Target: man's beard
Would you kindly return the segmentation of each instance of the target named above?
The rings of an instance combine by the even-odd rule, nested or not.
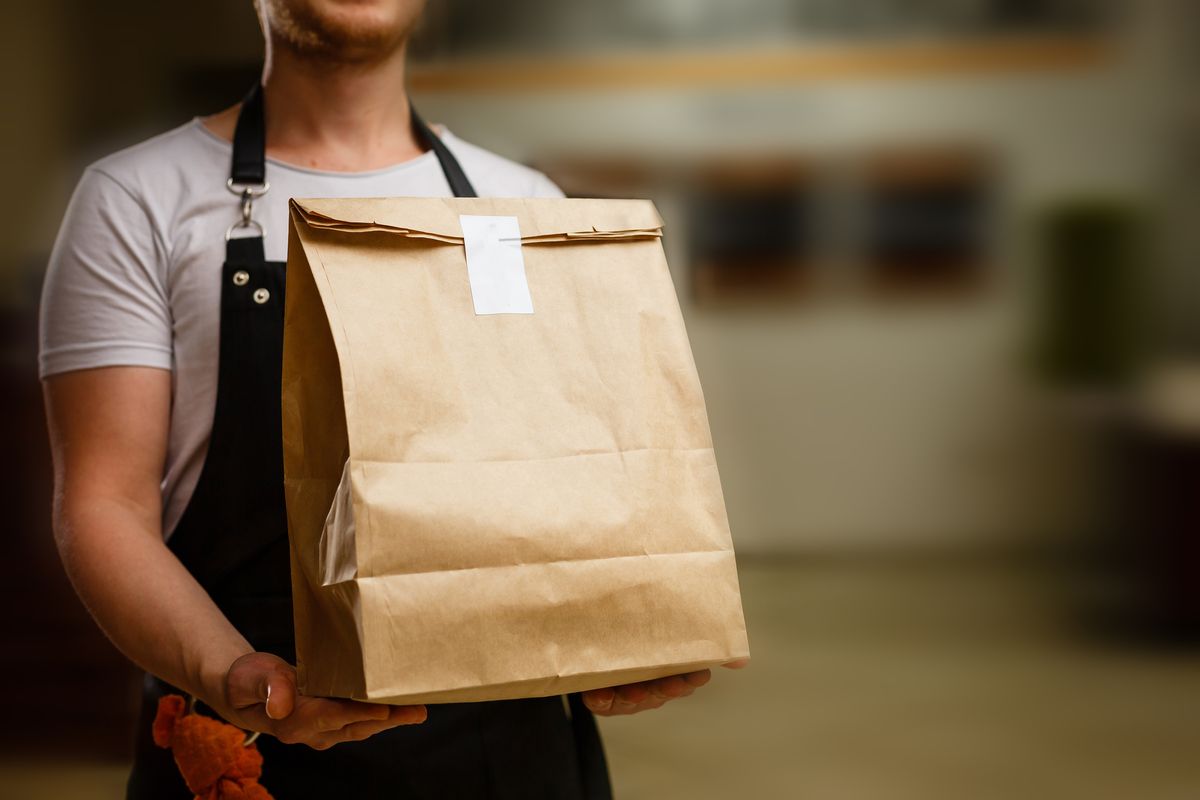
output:
[[[278,47],[284,48],[307,60],[337,64],[370,64],[391,56],[403,45],[415,27],[420,15],[421,5],[415,6],[411,19],[399,19],[393,24],[347,22],[330,14],[324,14],[307,2],[292,0],[263,0],[266,7],[272,41]]]

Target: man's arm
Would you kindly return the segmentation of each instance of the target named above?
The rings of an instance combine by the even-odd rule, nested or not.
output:
[[[294,668],[272,655],[256,653],[164,543],[161,526],[161,487],[170,418],[171,378],[169,371],[142,367],[113,367],[64,373],[45,379],[44,388],[55,469],[54,531],[57,545],[70,580],[94,618],[117,647],[137,665],[201,699],[234,724],[321,749],[341,741],[361,739],[396,725],[420,722],[426,717],[424,707],[393,707],[340,700],[302,697],[296,694]]]

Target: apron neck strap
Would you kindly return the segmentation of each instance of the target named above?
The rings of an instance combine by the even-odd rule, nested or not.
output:
[[[229,184],[233,187],[262,187],[266,182],[265,147],[265,128],[263,94],[261,84],[257,81],[244,98],[239,114],[233,138],[232,159]],[[410,103],[412,125],[415,133],[435,154],[448,183],[455,197],[476,197],[477,194],[458,161],[442,141],[428,126]]]
[[[257,187],[265,184],[265,128],[263,98],[260,83],[256,82],[244,98],[239,113],[233,137],[232,158],[230,177],[230,184]]]
[[[469,198],[478,196],[458,161],[438,135],[434,133],[416,111],[410,101],[411,123],[416,134],[435,154],[445,177],[454,196],[458,198]]]

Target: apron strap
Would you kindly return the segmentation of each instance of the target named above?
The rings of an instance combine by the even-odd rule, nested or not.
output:
[[[265,151],[265,129],[263,96],[260,82],[255,83],[243,100],[234,132],[230,178],[232,184],[242,186],[263,186],[266,180]]]
[[[443,142],[440,137],[435,134],[418,114],[414,106],[410,102],[411,120],[415,132],[435,154],[455,198],[472,198],[478,196],[458,161]]]
[[[226,244],[226,262],[233,264],[257,264],[265,261],[265,255],[262,235],[257,236],[239,237],[231,237]]]
[[[266,182],[265,148],[265,123],[262,85],[256,81],[245,97],[238,118],[234,134],[230,181],[233,186],[262,187]],[[419,139],[434,152],[449,185],[455,197],[477,197],[476,192],[458,161],[445,144],[428,126],[410,103],[412,126]]]

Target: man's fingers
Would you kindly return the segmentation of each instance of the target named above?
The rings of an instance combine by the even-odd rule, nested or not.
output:
[[[606,713],[611,707],[615,697],[614,689],[608,688],[587,691],[582,693],[582,698],[585,706],[595,713]]]
[[[399,726],[399,723],[388,720],[372,721],[355,723],[347,726],[334,733],[325,735],[329,738],[335,739],[339,742],[352,741],[362,741],[378,733]]]
[[[400,726],[423,723],[427,717],[425,706],[400,706],[391,708],[389,716],[385,719],[353,723],[346,726],[334,735],[341,741],[360,741],[388,729]]]
[[[424,706],[390,706],[333,699],[302,697],[294,714],[288,719],[272,728],[274,735],[286,744],[303,744],[315,749],[322,750],[344,741],[359,741],[396,726],[422,723],[428,714]]]
[[[669,700],[662,698],[652,697],[638,707],[637,711],[653,710],[661,707]]]
[[[296,725],[319,732],[336,732],[351,724],[362,722],[387,720],[390,715],[390,709],[386,705],[328,698],[303,698],[296,714]]]
[[[669,701],[669,698],[660,697],[652,695],[648,695],[645,699],[637,703],[631,703],[622,701],[618,698],[613,704],[610,710],[605,715],[609,716],[624,715],[629,715],[649,710],[653,710],[661,707]]]
[[[584,704],[595,713],[605,715],[627,714],[658,708],[670,700],[691,695],[697,689],[711,680],[711,671],[706,669],[673,676],[608,688],[588,691],[582,694]]]
[[[616,687],[616,691],[617,697],[615,702],[623,704],[629,704],[636,705],[644,701],[650,695],[649,682],[640,682]]]
[[[750,658],[742,658],[722,664],[722,666],[729,669],[742,669],[750,664]]]
[[[615,697],[610,710],[615,714],[622,714],[633,713],[643,705],[654,700],[648,683],[637,683],[620,686],[615,688]]]
[[[653,681],[650,685],[651,693],[655,696],[667,700],[687,696],[694,692],[694,687],[681,676],[669,676]]]
[[[390,712],[388,720],[398,725],[419,724],[425,722],[427,718],[428,714],[426,706],[422,705],[415,705],[411,706],[396,706],[390,707]]]

